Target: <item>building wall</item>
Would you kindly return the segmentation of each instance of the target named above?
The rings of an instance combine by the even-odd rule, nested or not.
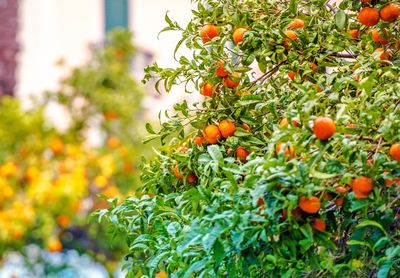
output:
[[[56,88],[60,78],[67,73],[69,68],[82,64],[88,59],[91,45],[101,43],[104,38],[104,19],[103,0],[22,0],[20,6],[19,20],[20,24],[18,39],[21,50],[18,58],[17,81],[17,95],[23,98],[32,94],[37,95],[46,90]],[[171,33],[162,35],[158,41],[157,36],[158,32],[165,26],[164,17],[167,10],[171,11],[170,15],[184,25],[190,20],[190,1],[184,0],[129,0],[129,14],[130,28],[134,33],[134,39],[139,48],[153,54],[158,63],[162,66],[170,66],[175,63],[171,54],[180,35]],[[56,65],[60,58],[64,60],[67,67],[60,67]],[[142,65],[135,71],[140,79],[143,75]]]
[[[18,37],[20,49],[18,58],[17,81],[17,95],[22,98],[32,94],[37,95],[48,89],[55,89],[61,76],[66,73],[66,68],[61,68],[56,65],[60,59],[64,59],[68,67],[70,67],[82,64],[88,58],[90,45],[102,41],[103,37],[103,25],[102,0],[20,0],[19,20],[20,26]]]
[[[5,95],[12,95],[14,92],[15,82],[16,56],[18,49],[16,38],[18,23],[17,17],[18,7],[18,0],[0,0],[0,96]]]

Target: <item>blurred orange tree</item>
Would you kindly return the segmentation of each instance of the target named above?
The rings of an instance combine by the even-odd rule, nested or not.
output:
[[[95,254],[97,259],[110,259],[111,252],[106,251],[105,230],[101,225],[94,223],[87,224],[87,215],[98,208],[104,208],[106,202],[98,197],[99,193],[109,198],[128,194],[133,195],[138,178],[137,166],[140,162],[139,150],[144,151],[139,141],[141,130],[136,128],[138,119],[143,116],[142,101],[143,91],[132,77],[129,64],[135,53],[129,32],[123,31],[112,32],[104,47],[94,50],[93,56],[87,64],[73,70],[71,75],[62,81],[61,89],[55,93],[47,93],[45,98],[29,110],[22,108],[19,100],[10,98],[1,98],[0,104],[0,256],[10,250],[20,250],[26,243],[35,243],[51,251],[61,251],[64,246]],[[67,131],[59,132],[45,116],[46,108],[54,101],[70,112],[71,123]],[[103,137],[100,146],[89,146],[84,138],[89,127],[99,130]],[[92,119],[101,119],[99,125],[91,126]],[[74,242],[76,233],[81,234],[79,243]]]

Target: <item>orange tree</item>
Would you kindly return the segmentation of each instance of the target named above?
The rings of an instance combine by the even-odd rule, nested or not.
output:
[[[142,274],[151,277],[265,277],[333,276],[338,277],[394,276],[399,273],[399,201],[400,177],[399,156],[400,126],[399,99],[400,95],[399,8],[393,1],[364,1],[342,0],[338,7],[319,0],[243,1],[197,0],[191,22],[184,28],[166,16],[167,26],[164,31],[173,30],[181,32],[182,37],[177,46],[185,45],[193,52],[191,57],[176,57],[180,65],[176,68],[160,68],[156,64],[147,68],[145,80],[155,77],[168,93],[177,83],[204,95],[204,100],[191,106],[185,101],[174,106],[175,112],[167,114],[168,118],[157,131],[148,125],[149,136],[145,140],[160,138],[164,146],[157,153],[157,158],[143,165],[142,178],[143,197],[129,199],[106,210],[98,211],[101,217],[109,218],[113,230],[124,233],[130,250],[125,264],[131,278]]]
[[[0,99],[0,265],[2,256],[9,251],[21,251],[26,244],[33,243],[47,250],[57,252],[66,249],[75,249],[90,255],[107,264],[109,271],[118,260],[124,246],[116,241],[111,251],[105,239],[106,233],[105,225],[87,221],[87,216],[93,211],[107,206],[107,202],[100,198],[99,194],[111,198],[134,194],[136,184],[139,179],[139,168],[140,158],[138,153],[144,150],[139,140],[142,127],[138,127],[138,119],[144,112],[141,106],[143,92],[131,74],[129,65],[134,53],[130,33],[126,31],[112,32],[105,46],[97,49],[87,64],[73,70],[72,74],[65,78],[59,91],[45,97],[43,101],[35,100],[33,108],[23,109],[20,100],[4,97]],[[47,105],[54,101],[71,114],[70,126],[63,131],[58,130],[45,116]],[[93,124],[102,138],[98,146],[88,145],[84,138],[88,130]]]

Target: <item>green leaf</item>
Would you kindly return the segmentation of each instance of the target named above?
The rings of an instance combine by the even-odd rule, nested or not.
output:
[[[385,234],[387,234],[386,230],[382,227],[382,225],[375,221],[370,220],[366,220],[356,226],[357,230],[358,228],[362,228],[368,226],[373,226],[378,228]]]
[[[223,162],[223,156],[220,150],[218,145],[211,145],[207,147],[207,150],[212,159],[217,162]]]
[[[347,18],[345,13],[344,11],[339,9],[336,13],[335,16],[335,22],[336,26],[340,29],[344,29],[345,27]]]

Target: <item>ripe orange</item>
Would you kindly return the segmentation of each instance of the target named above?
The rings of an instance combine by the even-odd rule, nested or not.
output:
[[[53,239],[48,242],[48,250],[51,252],[58,252],[62,251],[63,247],[61,242],[57,239]]]
[[[370,7],[365,7],[361,9],[358,15],[358,21],[362,24],[366,26],[372,26],[376,25],[379,21],[380,19],[379,12],[376,8]]]
[[[218,128],[220,132],[224,138],[227,138],[235,134],[236,128],[234,124],[228,120],[224,120],[219,123]]]
[[[282,221],[286,219],[287,215],[287,210],[286,209],[282,209],[280,219]]]
[[[281,149],[284,148],[284,153],[283,151],[284,156],[290,156],[292,158],[296,157],[295,150],[296,149],[292,146],[290,145],[289,147],[287,144],[279,143],[276,147],[276,152],[279,153],[280,153]]]
[[[282,118],[280,122],[279,123],[280,128],[290,127],[289,126],[289,122],[287,118]]]
[[[251,129],[251,128],[248,124],[244,123],[243,122],[242,127],[243,129],[247,131],[250,131]]]
[[[158,272],[155,276],[155,278],[168,278],[168,276],[166,272],[165,271],[162,271]]]
[[[290,24],[288,27],[288,28],[293,29],[297,28],[301,28],[305,27],[305,24],[303,20],[299,19],[294,19]]]
[[[358,38],[360,35],[360,31],[356,29],[350,29],[352,30],[348,30],[348,33],[351,38],[354,39]]]
[[[53,138],[50,143],[50,147],[53,153],[57,155],[57,154],[61,154],[64,150],[64,143],[61,139],[57,138]]]
[[[235,44],[238,44],[242,42],[243,41],[246,30],[245,28],[237,28],[233,33],[233,40]]]
[[[300,127],[301,126],[299,122],[295,119],[292,119],[291,121],[292,125],[296,127]]]
[[[314,229],[322,232],[326,230],[326,224],[324,220],[317,218],[313,220],[312,226]]]
[[[197,136],[194,138],[195,143],[199,146],[203,145],[204,139],[203,137]]]
[[[197,177],[194,172],[190,172],[188,176],[187,177],[186,181],[191,184],[196,183],[197,179]]]
[[[183,174],[182,176],[179,171],[179,167],[178,164],[176,164],[173,169],[173,172],[175,176],[176,177],[181,180],[183,180],[184,176],[183,178]]]
[[[391,54],[389,50],[387,48],[386,51],[382,48],[378,48],[376,49],[375,49],[374,53],[380,54],[379,55],[379,59],[382,60],[390,60],[391,58]]]
[[[389,43],[388,37],[388,33],[386,31],[386,36],[382,36],[377,29],[373,29],[371,32],[372,38],[375,43],[379,43],[380,44],[385,45]]]
[[[112,149],[113,149],[117,148],[120,144],[120,142],[118,138],[114,137],[110,137],[107,141],[107,146]]]
[[[206,141],[210,144],[216,144],[221,138],[221,134],[217,126],[215,125],[208,125],[203,131],[203,136]]]
[[[118,118],[118,114],[115,111],[109,110],[105,111],[104,111],[103,115],[106,121],[112,121],[117,119]]]
[[[298,203],[301,210],[305,212],[310,214],[314,214],[318,212],[319,211],[321,206],[320,201],[316,196],[312,196],[311,198],[308,198],[304,196],[301,196]]]
[[[344,201],[344,198],[342,197],[340,197],[335,200],[335,204],[338,206],[342,206]]]
[[[373,180],[370,178],[363,176],[360,177],[352,180],[352,189],[354,194],[356,198],[364,199],[368,197],[369,193],[373,190]]]
[[[335,133],[336,129],[336,128],[335,124],[331,118],[327,117],[318,117],[314,120],[314,124],[313,131],[314,135],[321,140],[327,140]]]
[[[246,149],[241,146],[239,146],[236,151],[236,155],[239,160],[243,160],[244,161],[246,160],[248,155],[249,155],[249,153]]]
[[[215,36],[216,38],[219,34],[218,30],[216,26],[211,24],[207,24],[203,26],[200,31],[200,35],[202,39],[203,42],[207,42],[211,41]]]
[[[289,38],[293,40],[297,40],[298,38],[295,32],[291,30],[285,30],[284,33],[285,34],[287,38],[284,39],[284,42],[289,42]]]
[[[390,154],[395,160],[400,161],[400,144],[398,143],[396,143],[392,145],[389,152]]]
[[[289,78],[292,80],[294,80],[296,75],[299,73],[297,72],[292,71],[288,73]]]
[[[67,228],[70,225],[71,221],[68,215],[64,214],[62,214],[57,217],[57,222],[59,226],[63,228]]]
[[[220,77],[224,77],[228,76],[229,72],[224,69],[224,63],[226,63],[222,60],[220,60],[215,63],[215,64],[217,67],[215,71],[215,75]]]
[[[230,88],[234,88],[238,86],[240,82],[239,77],[240,79],[240,75],[237,73],[235,72],[232,74],[233,80],[228,76],[224,77],[222,82],[224,86]]]
[[[258,198],[257,202],[257,206],[264,206],[265,205],[265,201],[263,197],[259,197],[261,198]]]
[[[392,3],[390,3],[381,9],[379,14],[381,19],[386,22],[393,22],[397,19],[400,14],[400,9],[396,4]]]
[[[335,188],[335,191],[338,193],[343,193],[341,194],[347,193],[348,189],[348,188],[341,186],[339,186]]]
[[[386,187],[390,187],[395,184],[397,185],[395,186],[400,186],[400,178],[396,178],[392,179],[385,179],[385,181]]]
[[[205,96],[212,97],[213,91],[214,86],[212,84],[208,83],[204,83],[201,89],[201,94]]]

